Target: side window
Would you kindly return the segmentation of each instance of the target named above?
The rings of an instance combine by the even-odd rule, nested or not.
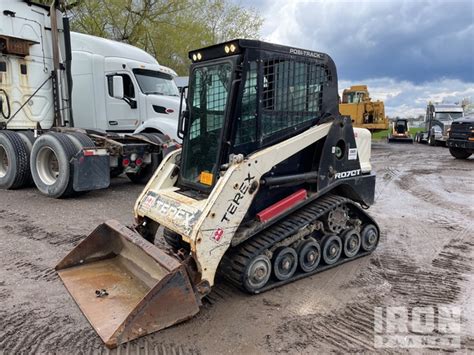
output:
[[[284,60],[271,60],[264,63],[263,94],[262,132],[264,138],[277,132],[292,127],[298,126],[317,117],[317,113],[321,110],[322,100],[322,86],[329,79],[325,67],[316,64],[282,59]]]
[[[242,103],[240,115],[238,119],[236,133],[235,144],[238,145],[254,142],[256,141],[256,128],[257,92],[257,62],[250,62],[246,80],[244,84],[242,99]]]
[[[129,75],[127,74],[114,74],[120,76],[123,78],[124,88],[124,96],[130,98],[135,98],[135,91],[133,83]],[[111,97],[113,97],[113,77],[114,76],[111,75],[107,76],[107,80],[108,92]]]

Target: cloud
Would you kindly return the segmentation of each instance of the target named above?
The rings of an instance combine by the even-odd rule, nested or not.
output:
[[[387,76],[402,80],[418,82],[437,79],[442,76],[467,81],[474,81],[474,17],[474,6],[472,1],[337,1],[307,1],[309,2],[276,0],[269,2],[270,7],[264,11],[266,22],[263,32],[264,37],[273,42],[292,45],[326,52],[331,55],[338,65],[341,78],[357,81],[362,78]]]
[[[246,0],[240,3],[257,8],[266,20],[262,32],[263,39],[272,42],[325,52],[331,55],[337,66],[341,90],[350,83],[367,84],[372,95],[385,100],[388,114],[404,116],[423,113],[428,101],[459,101],[465,97],[474,98],[474,2],[470,0],[429,0],[377,1],[373,0],[333,1]]]
[[[419,84],[415,84],[409,81],[401,81],[391,78],[379,78],[375,79],[367,79],[355,82],[344,80],[339,80],[339,90],[341,95],[344,88],[348,88],[352,85],[363,84],[367,84],[372,100],[384,100],[386,113],[390,117],[416,117],[425,113],[427,102],[448,103],[459,103],[465,98],[474,98],[474,87],[473,83],[466,83],[456,79],[450,79],[444,78]]]

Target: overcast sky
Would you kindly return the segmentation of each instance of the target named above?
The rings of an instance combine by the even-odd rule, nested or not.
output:
[[[377,0],[340,1],[236,0],[240,4],[254,7],[266,19],[261,33],[264,40],[272,42],[325,52],[332,56],[338,69],[340,91],[352,84],[368,84],[372,98],[384,99],[388,116],[408,116],[422,114],[428,101],[460,102],[465,96],[474,101],[474,0],[468,0],[413,0],[399,1]]]

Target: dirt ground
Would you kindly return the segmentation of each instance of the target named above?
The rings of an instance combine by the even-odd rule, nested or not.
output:
[[[309,353],[337,351],[405,351],[401,349],[381,349],[374,346],[374,307],[399,306],[406,307],[447,305],[461,307],[461,347],[457,351],[467,353],[474,351],[474,225],[474,159],[463,161],[453,159],[445,147],[374,143],[372,163],[377,175],[376,202],[368,211],[378,222],[382,231],[379,247],[372,255],[257,296],[249,296],[224,283],[219,283],[205,302],[199,314],[189,321],[122,346],[117,351],[123,353],[198,354]],[[43,197],[34,189],[0,192],[0,353],[36,352],[79,353],[99,353],[107,351],[54,272],[54,265],[97,225],[108,218],[128,224],[132,223],[132,208],[141,188],[130,183],[124,178],[116,178],[109,190],[93,192],[73,200],[54,200]]]

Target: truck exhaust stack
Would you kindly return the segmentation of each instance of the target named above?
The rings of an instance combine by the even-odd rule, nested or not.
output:
[[[120,344],[159,330],[190,318],[199,311],[200,302],[194,291],[185,266],[178,260],[162,251],[135,232],[115,221],[109,221],[100,225],[56,266],[59,275],[74,300],[107,346],[112,349]]]

